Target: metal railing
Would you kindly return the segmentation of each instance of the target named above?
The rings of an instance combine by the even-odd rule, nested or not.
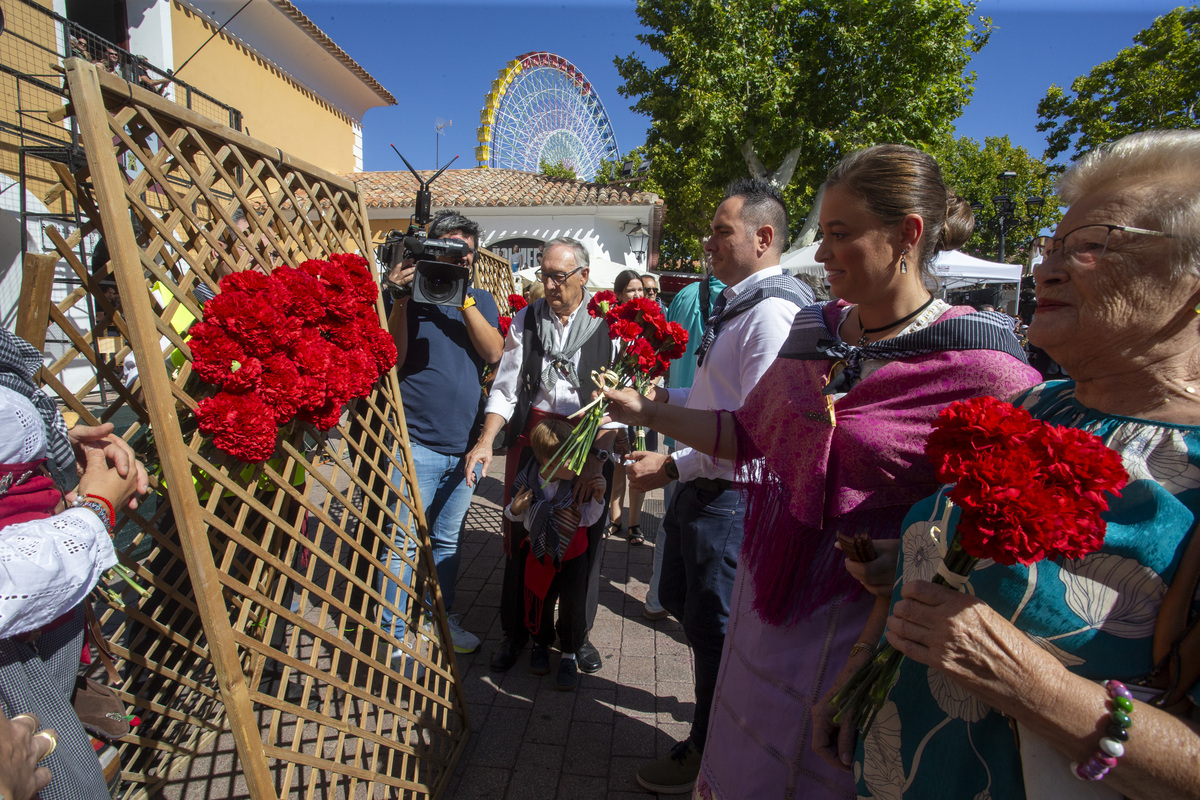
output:
[[[57,71],[64,59],[71,57],[85,58],[131,82],[172,97],[174,101],[208,118],[237,130],[242,128],[242,112],[183,81],[175,79],[169,71],[161,68],[31,0],[0,0],[5,13],[5,31],[0,37],[0,71],[41,90],[63,95],[63,81]],[[21,108],[10,94],[11,81],[5,81],[4,99],[8,108]]]

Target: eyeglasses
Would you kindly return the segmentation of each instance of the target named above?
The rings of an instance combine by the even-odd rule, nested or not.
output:
[[[1108,241],[1112,232],[1117,231],[1175,239],[1180,237],[1174,234],[1128,226],[1109,224],[1090,224],[1076,228],[1061,237],[1037,237],[1033,242],[1033,254],[1047,260],[1056,253],[1061,253],[1063,260],[1077,266],[1092,266],[1106,255]]]
[[[551,285],[561,285],[570,277],[582,271],[585,268],[581,266],[566,273],[547,273],[543,270],[539,268],[535,273],[535,277],[544,284]]]
[[[648,296],[653,297],[658,295],[659,291],[657,288],[648,287],[644,289],[644,293]]]

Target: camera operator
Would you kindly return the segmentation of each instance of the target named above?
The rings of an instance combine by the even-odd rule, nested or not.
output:
[[[452,608],[459,558],[459,538],[474,490],[465,480],[465,454],[479,429],[483,402],[481,379],[484,366],[499,363],[504,343],[498,329],[498,307],[488,291],[470,288],[462,308],[414,301],[411,291],[396,295],[387,322],[398,351],[398,374],[417,481],[431,538],[434,561],[447,612]],[[429,222],[428,239],[456,239],[469,244],[469,251],[460,259],[447,255],[443,259],[473,269],[480,231],[478,224],[453,211],[442,211]],[[462,628],[457,614],[448,619],[456,652],[473,653],[481,640]],[[416,273],[416,260],[408,256],[389,273],[388,280],[397,287],[411,287]],[[390,573],[403,576],[401,559],[389,551],[383,558]],[[388,580],[383,594],[390,602],[396,599],[397,585]],[[385,628],[392,627],[392,613],[385,606],[381,621]],[[396,636],[402,635],[404,621],[396,619]],[[403,545],[403,532],[397,530],[396,546]],[[401,484],[401,476],[393,475],[393,484]]]

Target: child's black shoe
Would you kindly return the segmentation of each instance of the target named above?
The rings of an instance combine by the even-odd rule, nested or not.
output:
[[[566,691],[572,691],[576,688],[579,679],[576,659],[563,658],[560,662],[556,677],[555,685],[557,690]]]
[[[530,670],[533,675],[544,675],[548,674],[550,670],[548,646],[540,644],[534,643],[531,653],[530,662]]]

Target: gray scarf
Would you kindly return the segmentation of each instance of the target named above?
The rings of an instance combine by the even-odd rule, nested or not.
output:
[[[554,349],[553,344],[557,337],[553,321],[553,312],[548,303],[543,300],[536,304],[536,308],[539,337],[545,350],[545,355],[549,362],[543,373],[542,386],[549,390],[560,377],[570,383],[575,390],[583,397],[580,378],[573,362],[574,357],[599,327],[604,324],[602,319],[590,316],[586,308],[592,296],[585,289],[581,303],[582,310],[573,322],[561,347]]]

